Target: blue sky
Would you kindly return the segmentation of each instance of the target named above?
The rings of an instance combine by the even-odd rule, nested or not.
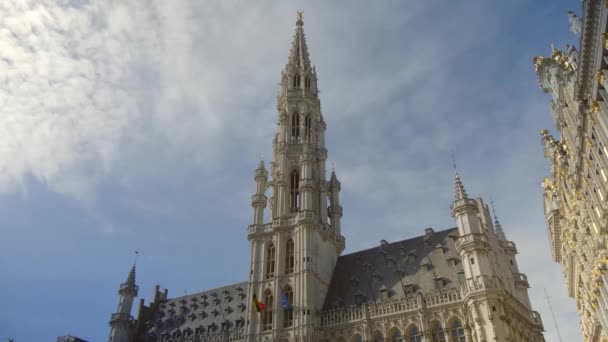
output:
[[[581,341],[573,299],[568,299],[560,267],[552,261],[543,217],[540,181],[550,171],[540,143],[539,130],[554,127],[549,114],[549,97],[539,90],[531,59],[534,55],[550,53],[550,42],[560,47],[577,39],[568,30],[567,10],[579,11],[580,1],[478,1],[324,2],[111,0],[107,1],[7,1],[0,3],[0,122],[0,272],[4,283],[0,292],[0,342],[12,336],[17,341],[47,341],[68,333],[93,341],[107,340],[109,315],[116,310],[118,285],[127,277],[135,249],[140,251],[137,278],[141,296],[149,301],[155,283],[168,288],[170,297],[245,280],[249,256],[245,230],[253,218],[249,200],[254,190],[253,173],[261,154],[269,156],[277,117],[275,102],[280,73],[287,60],[297,10],[303,10],[309,52],[318,72],[323,114],[326,120],[329,158],[342,182],[343,226],[348,252],[378,245],[380,239],[394,241],[421,234],[427,225],[442,230],[456,225],[448,212],[454,191],[450,154],[453,149],[468,194],[494,200],[499,218],[509,238],[518,244],[520,269],[530,277],[532,306],[542,314],[548,341],[558,340],[542,289],[547,288],[563,340]]]

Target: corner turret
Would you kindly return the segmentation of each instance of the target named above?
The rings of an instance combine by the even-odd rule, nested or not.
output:
[[[120,298],[116,313],[113,313],[109,323],[111,327],[108,342],[128,342],[132,333],[133,325],[134,321],[131,315],[131,311],[134,299],[138,293],[138,287],[135,282],[136,276],[136,264],[134,263],[125,282],[121,284],[118,291]]]

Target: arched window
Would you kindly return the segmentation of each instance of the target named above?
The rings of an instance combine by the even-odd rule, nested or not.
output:
[[[271,330],[273,326],[273,296],[271,291],[267,290],[264,295],[264,300],[265,308],[262,312],[262,324],[263,330]]]
[[[445,335],[441,326],[436,320],[432,325],[431,332],[431,338],[432,342],[446,342]]]
[[[299,74],[295,74],[293,78],[293,87],[295,88],[299,88],[300,86],[300,76]]]
[[[382,333],[378,331],[376,331],[373,336],[374,336],[372,340],[374,342],[384,342],[384,338]]]
[[[306,115],[304,119],[304,138],[306,142],[310,142],[311,138],[311,133],[312,121],[310,115]]]
[[[309,77],[305,77],[305,89],[309,90],[311,86],[311,81]]]
[[[285,327],[289,327],[293,326],[293,290],[288,285],[284,290],[285,298],[287,301],[287,307],[285,307],[285,303],[283,303],[284,311],[284,325]]]
[[[291,173],[290,180],[290,207],[291,211],[296,211],[299,207],[300,202],[299,185],[299,174],[297,170],[293,170]]]
[[[462,325],[460,320],[456,319],[452,323],[450,331],[452,342],[466,342],[466,339],[463,326]]]
[[[351,338],[351,342],[363,342],[363,339],[361,335],[357,334],[356,334]]]
[[[266,278],[271,278],[275,276],[275,247],[273,243],[272,242],[267,246],[266,253]]]
[[[403,342],[403,337],[400,330],[396,327],[393,327],[390,331],[389,333],[390,339],[391,342]]]
[[[292,239],[287,240],[286,251],[286,267],[285,272],[286,274],[290,274],[294,272],[295,262],[295,250],[294,243]]]
[[[413,325],[411,325],[407,331],[407,334],[408,342],[422,342],[422,337],[419,331],[417,326]]]
[[[295,112],[292,114],[291,127],[291,132],[292,142],[299,142],[300,136],[300,118],[299,113]]]

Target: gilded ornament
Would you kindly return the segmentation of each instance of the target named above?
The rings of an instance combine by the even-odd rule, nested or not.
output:
[[[591,111],[594,113],[598,112],[600,107],[598,101],[592,101],[590,107]]]
[[[596,78],[597,82],[601,85],[603,84],[605,79],[605,75],[602,69],[599,69],[596,74]]]
[[[604,49],[608,49],[608,32],[606,32],[602,34],[602,45]]]
[[[545,58],[542,56],[536,56],[533,58],[533,62],[535,67],[535,71],[537,71],[538,72]]]

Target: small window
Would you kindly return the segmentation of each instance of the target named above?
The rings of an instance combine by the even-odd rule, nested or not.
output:
[[[271,330],[273,326],[273,296],[271,291],[267,290],[265,293],[264,298],[265,309],[262,312],[262,323],[263,329],[264,331]]]
[[[451,341],[456,342],[466,342],[466,338],[465,336],[464,329],[460,321],[461,320],[456,319],[452,324],[450,332],[451,336]],[[493,307],[494,312],[495,311],[495,307]]]
[[[311,82],[309,77],[306,77],[305,80],[305,89],[309,90],[311,86]]]
[[[266,277],[267,279],[271,278],[275,276],[275,248],[274,244],[270,243],[266,251]]]
[[[441,326],[438,322],[435,322],[431,330],[431,338],[432,342],[446,342],[445,335],[443,330]]]
[[[296,112],[295,111],[292,115],[291,126],[291,132],[292,142],[296,143],[300,141],[300,115]]]
[[[290,210],[295,213],[298,209],[300,204],[299,183],[299,174],[297,170],[293,170],[291,173],[290,182]]]
[[[295,74],[293,78],[293,88],[299,88],[300,86],[300,76],[299,74]]]
[[[305,127],[304,134],[304,138],[306,142],[310,142],[311,134],[312,121],[310,115],[306,115],[304,121]]]
[[[292,239],[287,240],[286,251],[286,268],[285,273],[287,274],[291,274],[294,272],[295,264],[295,250],[294,243]]]
[[[287,286],[284,291],[283,305],[284,313],[284,325],[285,327],[289,327],[293,326],[293,292],[291,288],[292,287]]]
[[[475,259],[473,258],[470,259],[471,265],[474,265],[475,263]]]

